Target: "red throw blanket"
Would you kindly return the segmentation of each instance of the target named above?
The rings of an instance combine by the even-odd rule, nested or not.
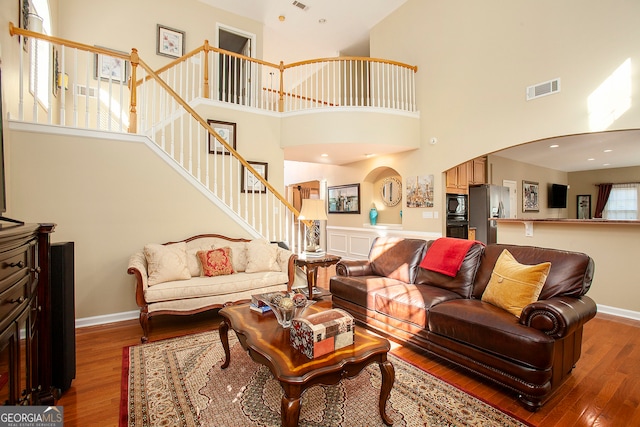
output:
[[[456,276],[469,249],[475,243],[480,243],[473,240],[469,240],[454,238],[439,238],[432,243],[420,265],[420,267],[452,277]]]

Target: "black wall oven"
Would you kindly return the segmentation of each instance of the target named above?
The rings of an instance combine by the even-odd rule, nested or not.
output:
[[[446,193],[446,237],[451,237],[464,239],[468,239],[468,196],[464,194],[454,194]]]

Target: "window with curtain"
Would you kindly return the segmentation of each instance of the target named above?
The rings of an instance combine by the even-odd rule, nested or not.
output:
[[[636,183],[630,184],[614,184],[612,188],[611,192],[603,213],[603,217],[607,219],[639,219],[638,214],[638,203],[640,187],[640,184]]]
[[[30,70],[30,90],[46,110],[49,106],[51,87],[52,66],[51,59],[51,43],[33,38],[29,40]],[[49,35],[51,34],[51,21],[48,0],[31,0],[32,7],[30,12],[36,16],[30,16],[29,23],[29,29]]]

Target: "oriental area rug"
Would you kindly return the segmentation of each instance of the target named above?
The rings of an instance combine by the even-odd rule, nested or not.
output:
[[[231,364],[225,371],[220,368],[225,355],[216,330],[129,347],[123,350],[122,391],[120,409],[120,427],[167,426],[265,427],[280,426],[280,407],[283,391],[267,368],[252,361],[237,341],[233,333],[229,334],[231,350]],[[395,381],[387,406],[387,412],[394,422],[393,426],[524,426],[522,422],[389,353],[389,359],[395,367]],[[377,364],[372,364],[355,378],[342,380],[339,384],[331,386],[314,386],[303,393],[299,425],[310,427],[347,426],[384,426],[379,414],[378,405],[381,377]]]

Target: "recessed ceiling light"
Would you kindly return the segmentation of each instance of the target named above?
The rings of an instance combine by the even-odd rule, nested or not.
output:
[[[604,152],[607,153],[614,151],[611,149],[605,149]]]
[[[279,15],[278,17],[279,21],[284,22],[286,18],[285,17],[284,15]]]
[[[587,161],[593,161],[596,159],[592,158],[588,158]]]
[[[608,166],[611,164],[607,163],[604,163],[603,166]]]
[[[550,148],[557,148],[560,146],[557,144],[552,144],[554,145],[550,145]]]
[[[363,155],[367,158],[373,157],[376,154],[370,153],[366,153]]]
[[[330,156],[326,153],[324,153],[320,155],[322,156],[320,157],[326,157]]]

